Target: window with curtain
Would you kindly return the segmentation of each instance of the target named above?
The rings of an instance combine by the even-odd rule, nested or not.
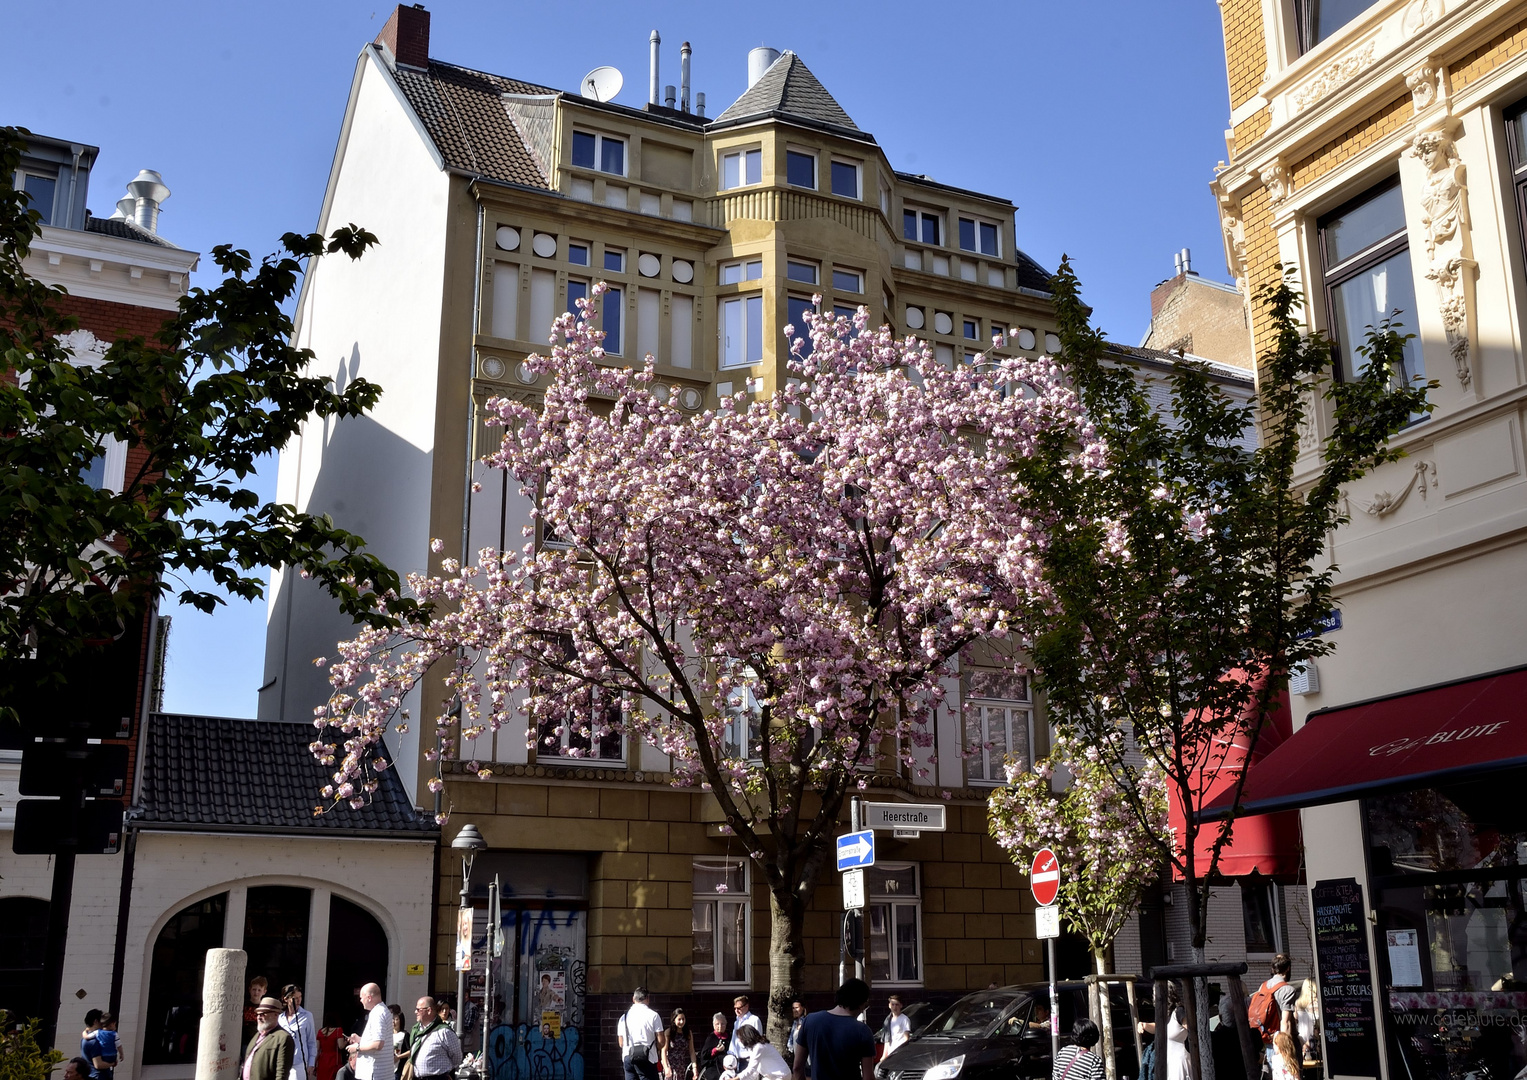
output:
[[[750,901],[747,863],[739,859],[695,859],[693,864],[692,921],[693,932],[692,977],[694,986],[748,986],[748,943],[750,935]]]
[[[912,863],[883,863],[865,870],[866,902],[866,963],[872,985],[899,984],[918,984],[922,982],[920,927],[921,902],[918,866]]]

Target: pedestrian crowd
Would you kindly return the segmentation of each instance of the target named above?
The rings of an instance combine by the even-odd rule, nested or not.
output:
[[[799,998],[791,1002],[792,1020],[781,1048],[772,1044],[747,995],[736,996],[731,1019],[719,1011],[712,1016],[710,1032],[698,1035],[682,1008],[674,1010],[667,1025],[649,1003],[651,997],[645,987],[634,990],[630,1007],[618,1020],[616,1034],[626,1080],[806,1080],[872,1080],[877,1040],[869,1027],[858,1018],[869,1001],[870,989],[861,979],[850,979],[838,989],[833,1009],[812,1013]],[[901,999],[894,994],[889,1002],[891,1013],[882,1032],[886,1054],[897,1048],[910,1036],[910,1021],[903,1015]]]

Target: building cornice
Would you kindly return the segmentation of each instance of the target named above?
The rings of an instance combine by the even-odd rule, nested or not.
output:
[[[91,232],[42,226],[24,262],[26,270],[41,281],[64,288],[70,295],[173,312],[189,287],[189,275],[198,265],[200,253]]]

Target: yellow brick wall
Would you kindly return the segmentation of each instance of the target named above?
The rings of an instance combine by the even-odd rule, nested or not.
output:
[[[1271,123],[1271,111],[1264,108],[1253,114],[1234,128],[1235,157],[1239,157],[1253,144],[1265,134]]]
[[[1449,65],[1449,78],[1454,90],[1461,89],[1500,65],[1513,56],[1527,50],[1527,18],[1504,30],[1491,41]]]
[[[1293,165],[1291,172],[1295,189],[1305,186],[1408,122],[1413,114],[1412,98],[1407,92],[1352,126]]]
[[[1232,110],[1254,96],[1265,78],[1266,68],[1266,51],[1260,0],[1228,0],[1222,6],[1223,29],[1225,37],[1230,100]]]

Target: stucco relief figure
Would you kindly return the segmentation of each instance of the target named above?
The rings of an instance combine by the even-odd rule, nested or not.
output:
[[[1412,151],[1427,169],[1427,176],[1421,202],[1429,267],[1425,276],[1436,284],[1439,295],[1439,303],[1450,351],[1455,361],[1458,377],[1464,388],[1471,383],[1465,273],[1472,265],[1468,250],[1468,221],[1466,171],[1451,139],[1438,131],[1416,136]]]

